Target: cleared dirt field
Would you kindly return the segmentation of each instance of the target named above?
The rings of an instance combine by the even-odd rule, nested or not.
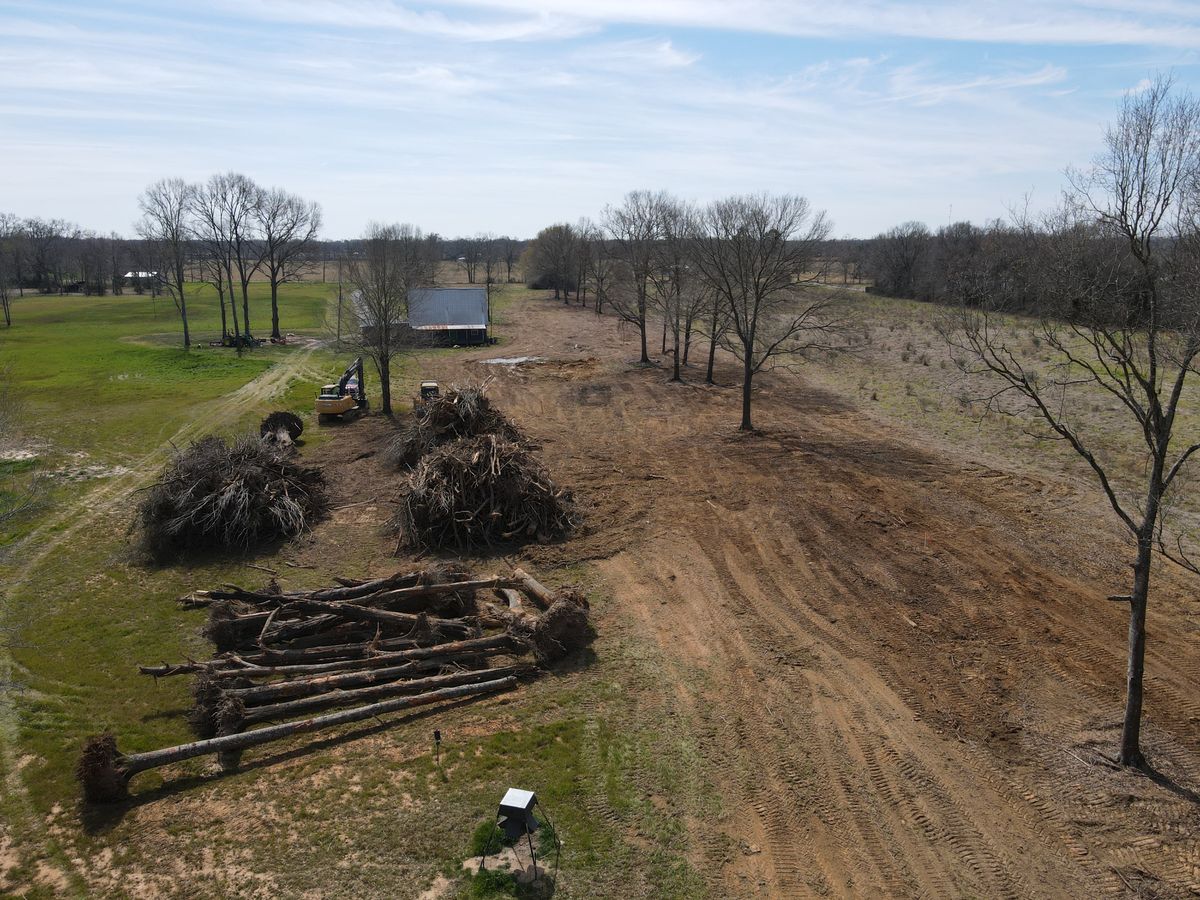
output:
[[[537,354],[549,362],[504,370],[491,389],[500,405],[544,443],[548,463],[592,503],[591,535],[557,550],[570,562],[593,558],[614,600],[610,615],[630,618],[658,642],[668,665],[663,677],[684,711],[670,726],[692,729],[724,808],[718,822],[692,822],[697,856],[717,895],[962,896],[1193,896],[1200,891],[1200,664],[1194,583],[1163,569],[1150,618],[1146,739],[1157,777],[1115,771],[1103,762],[1117,740],[1124,665],[1125,610],[1103,598],[1126,584],[1126,552],[1088,485],[1034,479],[957,457],[953,448],[904,439],[855,404],[790,376],[764,377],[758,397],[758,436],[736,434],[737,391],[666,383],[664,372],[634,368],[635,343],[619,339],[611,321],[546,301],[515,308],[504,355]]]
[[[472,830],[504,784],[520,781],[563,803],[550,811],[568,843],[557,897],[1193,897],[1200,893],[1200,636],[1194,581],[1161,565],[1149,622],[1146,747],[1156,776],[1113,770],[1102,757],[1115,748],[1123,688],[1125,611],[1103,597],[1126,588],[1128,551],[1091,486],[1056,461],[1039,477],[1028,446],[990,440],[986,457],[954,431],[955,412],[902,417],[903,406],[937,395],[896,390],[894,360],[874,356],[880,402],[848,371],[817,367],[810,377],[763,376],[755,402],[759,435],[737,434],[739,388],[727,360],[716,388],[668,383],[666,370],[638,368],[636,337],[588,311],[526,294],[503,307],[500,347],[423,355],[410,375],[450,383],[489,378],[492,399],[541,445],[545,463],[585,504],[587,528],[571,541],[471,563],[481,571],[526,564],[551,584],[580,581],[592,592],[599,636],[593,655],[509,697],[358,728],[249,758],[233,777],[197,765],[142,777],[130,806],[79,812],[64,788],[49,814],[29,809],[40,831],[0,829],[0,889],[34,883],[36,896],[447,896],[467,890],[458,867]],[[334,574],[383,574],[404,566],[381,528],[402,481],[376,459],[388,426],[378,417],[328,432],[304,456],[326,467],[335,511],[306,539],[255,559],[299,587]],[[202,616],[159,608],[180,591],[229,578],[251,583],[266,576],[234,567],[163,574],[136,597],[161,620],[112,606],[140,655],[151,645],[174,658],[207,652],[197,633]],[[103,487],[91,503],[98,516],[60,523],[20,572],[98,527],[124,529],[118,493]],[[303,351],[212,406],[214,417],[275,391],[312,362]],[[185,684],[157,686],[141,722],[175,721],[187,706]],[[131,691],[133,656],[104,685],[105,704]],[[434,768],[427,735],[436,726],[448,736],[445,771]],[[516,366],[483,365],[483,358],[532,355],[544,361]],[[43,859],[29,852],[53,841],[60,853]],[[15,775],[43,764],[31,756],[17,760]]]

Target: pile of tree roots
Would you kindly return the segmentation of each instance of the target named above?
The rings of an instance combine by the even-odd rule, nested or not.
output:
[[[385,463],[410,470],[405,495],[389,524],[405,548],[467,552],[500,545],[534,541],[544,543],[565,538],[580,526],[581,520],[571,492],[559,488],[532,452],[536,449],[515,425],[490,403],[481,386],[458,388],[415,409],[412,418],[401,427],[385,451]]]
[[[407,490],[391,522],[403,546],[467,551],[504,543],[534,541],[543,543],[566,537],[579,525],[579,516],[571,493],[558,487],[535,457],[520,445],[489,434],[444,444],[423,458],[409,477]]]
[[[483,435],[494,435],[521,445],[526,442],[518,427],[491,405],[482,385],[454,388],[443,395],[414,408],[411,416],[400,425],[383,454],[384,462],[396,468],[411,468],[437,446],[462,438]]]
[[[297,464],[289,440],[284,447],[278,440],[258,435],[247,435],[230,442],[215,436],[206,437],[177,452],[139,504],[135,523],[143,549],[156,561],[172,560],[186,552],[209,551],[240,552],[281,539],[291,539],[304,531],[325,508],[324,481],[321,470]]]
[[[337,579],[337,585],[321,590],[283,592],[274,582],[257,592],[230,585],[220,590],[198,591],[179,599],[182,606],[208,608],[209,619],[204,631],[218,651],[208,660],[138,667],[142,674],[155,677],[192,676],[194,704],[187,717],[198,741],[143,753],[122,754],[110,733],[88,739],[75,770],[89,803],[125,799],[129,780],[141,771],[213,753],[224,768],[236,768],[245,749],[294,736],[432,704],[457,702],[510,690],[592,640],[586,599],[571,589],[552,592],[520,568],[507,577],[478,577],[449,567],[402,573],[371,581]]]

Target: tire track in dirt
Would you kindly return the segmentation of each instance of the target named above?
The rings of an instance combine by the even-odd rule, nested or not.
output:
[[[1125,578],[1112,528],[1066,484],[1011,473],[908,443],[846,402],[789,376],[764,376],[757,407],[760,435],[735,435],[735,392],[666,382],[665,373],[629,367],[632,350],[592,316],[548,304],[512,312],[518,336],[507,351],[567,360],[496,380],[499,403],[544,444],[547,463],[570,485],[575,474],[597,502],[599,528],[619,530],[621,539],[581,551],[589,558],[605,546],[618,553],[597,563],[621,613],[659,643],[672,690],[695,734],[724,800],[726,841],[697,830],[716,896],[1118,896],[1142,869],[1162,896],[1183,897],[1196,880],[1200,846],[1188,800],[1140,776],[1115,773],[1086,761],[1096,745],[1111,746],[1120,707],[1124,621],[1103,596],[1108,581]],[[1184,582],[1170,581],[1153,615],[1147,742],[1179,785],[1195,787],[1200,665],[1185,627]],[[762,851],[727,856],[740,839]]]
[[[19,563],[7,566],[5,592],[9,599],[18,594],[45,560],[89,527],[123,509],[131,495],[153,479],[174,448],[198,437],[220,424],[240,416],[249,407],[282,395],[295,379],[312,374],[307,366],[315,346],[296,351],[237,389],[200,406],[197,414],[162,444],[127,464],[127,472],[108,479],[82,494],[76,501],[57,510],[21,541]],[[15,697],[7,690],[0,690],[0,753],[3,757],[6,791],[23,806],[25,822],[40,831],[42,824],[29,805],[16,754],[18,727]],[[16,682],[17,668],[4,645],[0,643],[0,685]],[[46,845],[45,834],[25,834],[21,837],[26,845]]]
[[[20,586],[45,558],[87,526],[118,509],[136,490],[152,481],[175,448],[194,440],[224,423],[241,416],[248,408],[282,395],[295,379],[314,374],[306,368],[314,348],[306,347],[291,354],[236,390],[201,405],[194,416],[160,445],[126,464],[129,472],[106,479],[34,529],[24,540],[22,559],[9,582],[10,591]]]

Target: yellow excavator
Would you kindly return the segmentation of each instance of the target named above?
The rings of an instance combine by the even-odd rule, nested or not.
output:
[[[351,420],[365,413],[369,407],[365,389],[364,371],[362,357],[355,359],[345,371],[337,383],[324,385],[315,403],[319,423],[328,424],[336,420],[346,421]]]

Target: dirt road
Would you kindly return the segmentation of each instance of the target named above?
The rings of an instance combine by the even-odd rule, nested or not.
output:
[[[543,443],[547,463],[591,504],[588,535],[546,553],[546,562],[595,559],[615,600],[610,614],[641,623],[673,663],[666,675],[687,712],[726,812],[719,823],[692,823],[699,856],[717,895],[996,897],[1197,896],[1200,890],[1200,634],[1193,582],[1164,568],[1150,620],[1146,742],[1157,776],[1114,771],[1101,756],[1114,751],[1121,708],[1125,615],[1103,596],[1126,587],[1126,552],[1088,486],[1037,481],[955,457],[954,449],[904,440],[849,403],[790,376],[763,377],[757,399],[758,435],[739,435],[734,371],[722,372],[725,389],[667,383],[668,372],[636,368],[634,335],[619,335],[610,319],[542,300],[509,311],[511,343],[477,357],[535,354],[548,362],[516,367],[467,365],[472,374],[497,373],[493,397]],[[461,355],[439,373],[446,382],[463,378]]]

